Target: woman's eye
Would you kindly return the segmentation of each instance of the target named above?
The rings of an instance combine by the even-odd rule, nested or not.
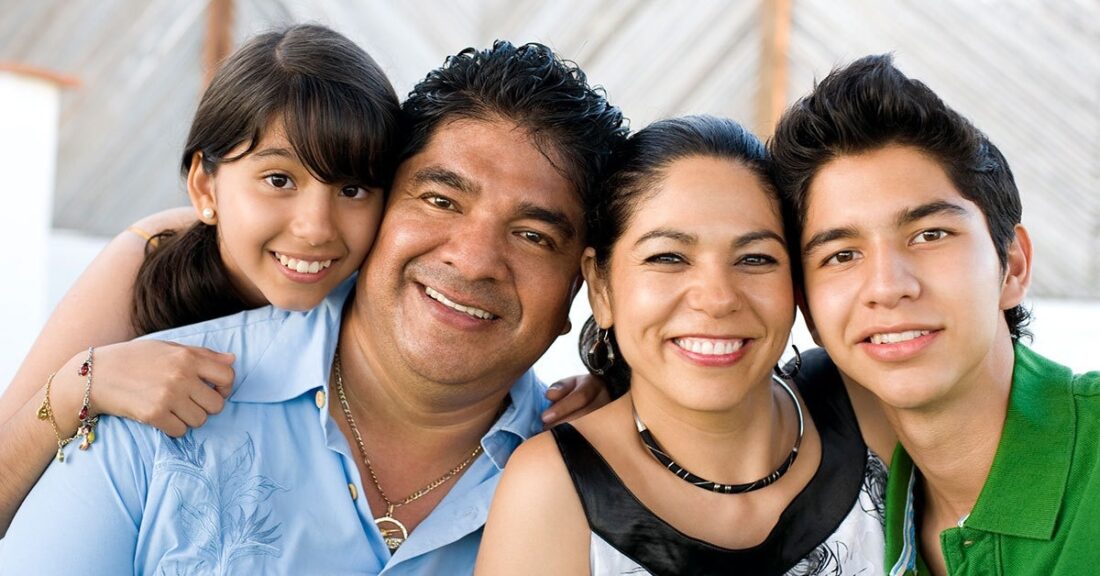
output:
[[[265,181],[275,188],[283,189],[288,187],[291,183],[290,177],[284,174],[272,174],[265,177]]]
[[[648,263],[657,264],[677,264],[684,263],[685,259],[680,254],[672,253],[661,253],[649,257],[644,260]]]
[[[777,261],[774,257],[764,254],[750,254],[741,258],[738,263],[750,266],[764,266],[777,263]]]
[[[948,236],[948,232],[940,229],[924,230],[916,235],[913,240],[913,243],[927,243],[942,239]]]

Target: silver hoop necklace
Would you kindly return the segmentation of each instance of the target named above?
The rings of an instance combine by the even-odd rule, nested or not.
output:
[[[785,474],[796,460],[804,432],[804,418],[802,406],[797,396],[784,380],[773,377],[773,380],[783,388],[791,398],[797,410],[798,422],[798,433],[791,451],[781,464],[772,473],[755,481],[741,484],[724,484],[704,479],[692,473],[676,463],[660,446],[640,418],[632,403],[633,417],[640,436],[647,449],[654,458],[681,479],[701,489],[724,494],[741,494],[757,490],[773,484]]]

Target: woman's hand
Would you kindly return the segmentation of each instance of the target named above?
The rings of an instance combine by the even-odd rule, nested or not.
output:
[[[184,435],[188,429],[203,426],[208,416],[221,412],[234,380],[233,354],[215,352],[209,349],[153,340],[137,340],[95,348],[93,369],[93,384],[91,392],[91,413],[126,417],[154,426],[170,436],[177,437]],[[76,378],[75,370],[67,365],[64,370]],[[77,355],[75,367],[83,360],[85,355]]]
[[[566,421],[578,418],[603,406],[610,402],[611,397],[604,381],[597,377],[590,374],[566,377],[551,385],[546,392],[546,396],[553,404],[540,416],[546,429]]]

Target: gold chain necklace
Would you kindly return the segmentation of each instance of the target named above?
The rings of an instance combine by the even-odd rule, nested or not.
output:
[[[338,396],[347,422],[358,445],[359,451],[371,479],[380,496],[387,507],[384,515],[374,519],[388,549],[394,553],[408,537],[408,529],[393,516],[396,509],[419,499],[458,475],[475,460],[482,450],[480,442],[465,460],[441,476],[397,502],[392,501],[388,498],[379,482],[366,452],[362,438],[351,412],[344,390],[339,351],[334,355],[334,369]]]

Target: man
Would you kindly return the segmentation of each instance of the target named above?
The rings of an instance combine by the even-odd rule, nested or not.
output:
[[[100,425],[101,442],[62,469],[52,467],[24,503],[4,542],[3,568],[26,573],[457,574],[470,572],[497,477],[514,447],[542,428],[543,389],[529,368],[559,334],[568,331],[568,309],[579,284],[579,264],[586,231],[586,211],[612,148],[626,136],[620,112],[587,84],[584,74],[543,46],[496,43],[490,50],[460,52],[416,87],[403,107],[406,142],[373,252],[353,287],[348,282],[310,314],[296,314],[265,308],[164,333],[157,337],[235,352],[237,379],[224,411],[177,441],[141,424],[107,417]]]
[[[807,314],[816,336],[847,381],[864,386],[876,395],[900,442],[892,459],[887,496],[887,566],[892,574],[1079,574],[1094,573],[1100,559],[1100,476],[1095,469],[1100,453],[1100,373],[1078,376],[1029,350],[1021,341],[1028,314],[1021,306],[1030,281],[1033,248],[1022,224],[1020,198],[1006,160],[985,136],[926,87],[895,69],[889,56],[871,56],[832,73],[782,117],[773,144],[782,189],[793,202],[799,225]]]

